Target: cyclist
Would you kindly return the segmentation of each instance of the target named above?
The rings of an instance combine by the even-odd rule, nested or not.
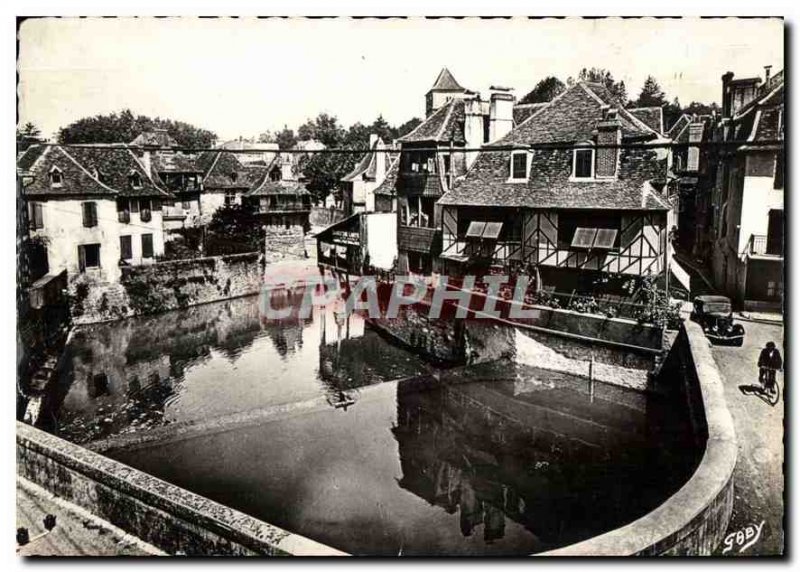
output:
[[[782,359],[779,351],[778,351],[774,342],[770,341],[766,345],[761,351],[758,359],[759,375],[759,380],[763,388],[771,393],[775,390],[776,372],[782,369]]]

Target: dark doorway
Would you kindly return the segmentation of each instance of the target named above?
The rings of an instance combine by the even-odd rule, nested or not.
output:
[[[772,255],[783,255],[784,218],[783,210],[770,210],[769,213],[766,252]]]

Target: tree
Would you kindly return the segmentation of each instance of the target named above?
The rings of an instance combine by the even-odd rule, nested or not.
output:
[[[396,138],[402,137],[412,131],[422,123],[422,119],[414,117],[396,128]]]
[[[314,120],[309,119],[298,128],[297,136],[300,141],[315,140],[321,142],[325,147],[332,148],[336,147],[342,140],[344,136],[344,129],[339,125],[337,118],[326,113],[320,113]]]
[[[212,148],[217,139],[217,135],[212,132],[187,123],[158,117],[152,118],[141,115],[135,116],[131,110],[127,109],[120,112],[80,119],[60,129],[57,138],[59,143],[67,144],[76,143],[128,143],[144,132],[156,129],[165,129],[177,142],[181,146],[193,148]]]
[[[683,109],[683,112],[692,115],[711,115],[720,111],[716,102],[712,102],[710,105],[695,101],[692,101],[688,106]]]
[[[538,82],[534,88],[520,100],[519,104],[540,103],[548,102],[566,90],[566,85],[559,79],[553,76],[548,76]]]
[[[285,127],[275,135],[274,143],[275,141],[281,150],[291,149],[295,147],[297,143],[297,138],[293,130],[288,128],[287,126],[283,126]]]
[[[238,252],[246,252],[259,251],[262,247],[262,229],[263,223],[255,213],[250,209],[241,205],[226,205],[216,210],[208,225],[205,243],[206,254],[224,254]]]
[[[618,100],[621,105],[625,106],[628,104],[628,100],[626,87],[623,81],[616,82],[611,72],[603,68],[593,68],[583,68],[578,75],[578,80],[586,82],[599,83],[605,86],[608,91]],[[572,78],[568,78],[567,85],[572,86],[576,82]]]
[[[28,122],[24,126],[16,128],[16,134],[17,150],[20,152],[25,151],[27,148],[36,143],[41,142],[41,132],[35,124]]]
[[[645,81],[639,96],[635,103],[636,107],[661,107],[667,103],[667,99],[656,79],[652,76],[648,76]]]

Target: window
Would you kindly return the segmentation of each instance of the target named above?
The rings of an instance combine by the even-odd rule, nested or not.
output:
[[[151,203],[149,199],[143,199],[139,201],[140,215],[140,220],[143,222],[147,222],[151,221],[152,217],[151,207]]]
[[[774,180],[773,189],[784,189],[784,156],[783,151],[776,154],[775,167]]]
[[[528,156],[527,152],[514,152],[511,157],[511,179],[516,180],[528,180]]]
[[[117,204],[118,218],[119,222],[124,223],[130,223],[130,203],[128,199],[118,199]]]
[[[564,212],[559,214],[557,232],[558,244],[560,248],[596,248],[613,249],[621,247],[620,240],[621,217],[617,214],[588,211],[575,211],[570,213]]]
[[[225,197],[224,202],[225,206],[230,206],[235,204],[236,202],[236,195],[235,191],[226,191],[225,193]]]
[[[105,373],[101,373],[93,375],[87,384],[87,390],[90,398],[97,398],[109,394],[109,384],[107,376]]]
[[[238,177],[238,174],[235,172],[231,172],[229,175],[229,177],[231,182],[236,182]]]
[[[97,226],[97,211],[95,202],[82,202],[83,218],[83,226],[89,228]]]
[[[79,267],[79,271],[83,272],[88,268],[100,268],[100,244],[87,244],[78,246]]]
[[[130,235],[124,235],[120,237],[120,258],[123,260],[128,260],[133,257],[132,250],[132,239]]]
[[[139,174],[134,172],[129,175],[129,180],[130,186],[134,189],[140,189],[142,186],[142,182],[141,178]]]
[[[63,183],[63,176],[61,171],[55,166],[50,173],[50,183],[52,187],[61,187]]]
[[[142,248],[142,258],[152,258],[154,254],[153,249],[153,234],[141,234]]]
[[[575,149],[573,153],[573,178],[578,179],[589,179],[593,178],[594,164],[594,149]]]
[[[271,181],[276,182],[281,180],[281,171],[279,168],[275,168],[270,172],[269,177]]]
[[[188,200],[183,200],[182,202],[182,206],[183,210],[187,211],[191,209],[191,202]]]
[[[29,203],[29,227],[34,230],[43,228],[43,211],[41,203]]]

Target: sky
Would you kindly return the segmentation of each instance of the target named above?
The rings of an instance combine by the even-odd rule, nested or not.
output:
[[[48,18],[24,21],[19,31],[19,123],[34,122],[46,137],[54,137],[58,129],[80,118],[130,108],[135,113],[183,121],[214,131],[223,140],[296,126],[323,111],[337,116],[346,127],[355,122],[370,123],[380,114],[395,126],[424,114],[424,96],[443,67],[447,67],[463,87],[487,93],[490,85],[512,86],[520,99],[541,79],[552,74],[564,80],[584,67],[604,67],[626,84],[629,97],[636,97],[647,75],[654,75],[669,98],[678,97],[684,106],[693,101],[720,102],[722,73],[733,71],[737,77],[764,76],[764,65],[771,64],[773,74],[783,68],[783,21],[776,19],[506,19],[328,19]]]

